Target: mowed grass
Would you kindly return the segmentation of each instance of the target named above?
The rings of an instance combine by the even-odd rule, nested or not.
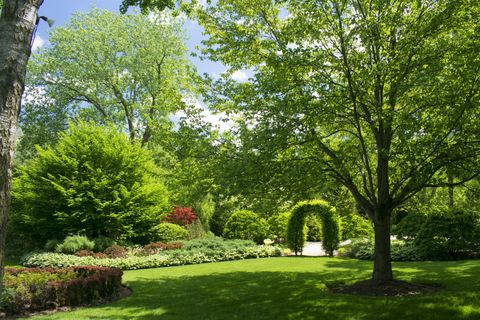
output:
[[[331,294],[326,289],[326,284],[347,283],[369,278],[372,266],[371,262],[335,258],[313,257],[282,257],[152,269],[125,272],[124,282],[134,290],[131,296],[110,304],[67,312],[60,312],[46,316],[37,316],[32,319],[183,319],[316,319],[335,320],[372,319],[433,320],[480,319],[480,261],[394,263],[395,278],[414,282],[441,285],[443,290],[433,294],[403,297],[365,297]]]

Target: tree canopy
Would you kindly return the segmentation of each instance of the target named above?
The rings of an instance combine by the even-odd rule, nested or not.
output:
[[[76,13],[68,25],[54,29],[49,39],[52,45],[33,56],[29,69],[30,86],[43,89],[42,95],[46,95],[58,103],[68,107],[70,112],[80,117],[105,123],[110,122],[115,124],[120,130],[128,132],[131,141],[140,141],[142,145],[147,144],[154,133],[160,134],[166,127],[170,126],[170,116],[178,110],[185,109],[194,95],[195,71],[188,59],[182,22],[167,13],[161,13],[149,16],[137,15],[120,15],[96,9],[89,13]]]
[[[211,99],[220,109],[241,114],[239,147],[251,157],[265,155],[280,162],[314,162],[318,171],[344,185],[376,225],[376,255],[374,279],[391,279],[389,239],[390,216],[393,210],[426,186],[446,184],[442,172],[448,166],[470,173],[461,180],[468,180],[478,174],[479,134],[479,79],[480,61],[477,51],[480,43],[477,34],[479,4],[473,1],[320,1],[235,1],[225,0],[200,10],[199,19],[209,37],[204,41],[206,57],[229,65],[231,71],[245,69],[252,75],[249,82],[238,83],[225,76],[217,82],[218,89]]]

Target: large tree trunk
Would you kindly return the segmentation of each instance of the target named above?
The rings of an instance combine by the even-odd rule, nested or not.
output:
[[[12,161],[16,135],[17,122],[24,88],[27,63],[31,53],[31,43],[36,22],[38,9],[43,0],[5,0],[0,17],[0,293],[1,295],[4,266],[5,239],[10,207],[12,170]]]
[[[374,267],[373,276],[373,280],[380,282],[385,282],[393,280],[391,260],[390,230],[391,228],[391,214],[382,212],[382,213],[377,214],[376,218],[374,222],[375,240]]]

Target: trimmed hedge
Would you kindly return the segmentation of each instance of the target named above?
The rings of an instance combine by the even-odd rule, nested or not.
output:
[[[266,257],[281,256],[282,252],[280,248],[271,246],[252,246],[254,247],[236,248],[225,250],[206,249],[190,250],[171,250],[163,253],[146,256],[131,256],[124,258],[115,258],[97,259],[91,256],[79,257],[73,255],[69,255],[53,253],[32,253],[24,258],[22,264],[28,267],[44,267],[57,268],[86,265],[118,268],[125,270],[141,269],[203,263]]]
[[[311,214],[315,214],[321,219],[322,229],[322,245],[329,256],[332,256],[334,251],[338,248],[340,237],[340,227],[339,218],[334,207],[330,206],[326,201],[318,200],[299,202],[292,210],[291,218],[290,218],[287,231],[287,241],[289,248],[297,254],[302,252],[307,237],[306,232],[306,217]]]
[[[64,306],[75,306],[95,301],[101,299],[111,298],[119,294],[122,288],[121,279],[123,274],[122,270],[102,267],[82,266],[59,269],[43,269],[9,268],[5,268],[4,289],[0,301],[0,310],[8,314],[18,314],[49,309],[53,309]]]

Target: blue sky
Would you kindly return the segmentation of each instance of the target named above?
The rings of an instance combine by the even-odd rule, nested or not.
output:
[[[64,25],[69,22],[73,12],[80,11],[88,12],[93,7],[104,9],[114,12],[119,12],[119,8],[122,0],[45,0],[38,13],[56,21],[53,28]],[[185,25],[189,39],[187,44],[191,51],[194,51],[195,46],[200,44],[202,37],[202,28],[196,23],[192,21],[188,21]],[[207,61],[202,61],[193,57],[191,58],[197,67],[200,73],[208,73],[214,76],[219,74],[225,71],[226,67],[218,63]],[[34,44],[34,49],[48,45],[48,33],[50,29],[46,23],[42,21],[38,29],[36,38]],[[243,80],[244,75],[240,72],[235,74],[239,80]]]

